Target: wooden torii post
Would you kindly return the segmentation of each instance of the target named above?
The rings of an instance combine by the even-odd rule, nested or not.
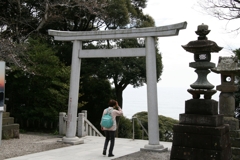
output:
[[[156,57],[154,37],[161,37],[174,36],[178,35],[180,29],[185,29],[187,25],[187,22],[183,22],[181,23],[166,26],[130,29],[117,30],[97,31],[65,31],[49,30],[48,33],[53,36],[55,40],[60,41],[73,41],[72,59],[70,81],[69,101],[68,102],[67,127],[66,136],[62,138],[64,143],[77,144],[84,142],[80,138],[76,137],[76,128],[77,116],[79,85],[80,81],[80,77],[81,59],[84,58],[116,57],[133,57],[146,56],[147,97],[148,113],[148,122],[149,144],[145,145],[143,149],[163,149],[163,147],[159,142],[159,130],[158,113],[157,90],[156,62]],[[145,38],[146,46],[145,48],[112,49],[82,50],[82,41],[93,40],[121,39],[130,39],[132,38]]]

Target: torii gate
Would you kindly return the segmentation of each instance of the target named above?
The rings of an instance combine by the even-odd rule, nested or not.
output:
[[[181,23],[158,27],[154,27],[131,29],[116,30],[98,31],[64,31],[48,30],[49,35],[54,36],[54,39],[58,41],[73,41],[72,59],[70,81],[69,102],[68,100],[67,128],[66,135],[63,139],[63,142],[68,143],[75,144],[82,143],[82,140],[76,136],[77,111],[78,105],[78,100],[80,77],[81,59],[84,58],[116,57],[133,57],[146,56],[147,97],[148,113],[148,122],[149,144],[145,145],[143,149],[164,149],[163,145],[160,145],[159,140],[159,130],[158,113],[157,90],[156,62],[156,57],[154,37],[160,37],[173,36],[178,35],[180,29],[185,29],[187,25],[187,22],[183,22]],[[82,50],[82,41],[93,40],[121,39],[130,39],[132,38],[145,38],[146,46],[145,48],[112,49]]]

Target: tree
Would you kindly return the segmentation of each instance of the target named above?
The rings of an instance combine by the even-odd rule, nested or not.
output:
[[[134,57],[130,58],[107,58],[102,60],[102,67],[98,71],[97,76],[107,78],[112,80],[115,88],[115,92],[119,105],[122,106],[123,102],[122,94],[125,88],[129,85],[133,85],[134,87],[138,87],[142,86],[146,81],[146,68],[145,58],[141,57]],[[148,15],[144,15],[142,11],[143,8],[146,7],[146,0],[138,1],[121,0],[121,6],[118,1],[114,0],[108,5],[109,8],[108,13],[110,13],[111,17],[105,21],[106,25],[106,29],[130,28],[134,28],[153,27],[155,24],[154,20]],[[102,41],[98,44],[100,48],[105,48],[109,49],[114,48],[141,48],[145,47],[144,39],[128,39],[112,40]],[[157,45],[157,38],[156,40],[156,53],[157,60],[156,58],[157,64],[157,80],[159,82],[163,67],[162,64],[162,59],[161,55],[158,50]],[[120,6],[115,9],[119,4]],[[121,14],[121,16],[117,15]]]
[[[36,0],[31,1],[27,0],[17,1],[8,0],[0,2],[1,13],[0,14],[1,39],[0,44],[1,59],[6,61],[8,66],[10,66],[12,71],[9,75],[8,80],[8,84],[15,84],[13,85],[8,85],[9,107],[17,113],[17,109],[22,109],[27,112],[24,108],[30,107],[35,108],[35,113],[40,115],[43,114],[44,107],[39,106],[39,104],[48,106],[56,105],[55,111],[65,111],[67,106],[67,101],[68,91],[64,93],[66,97],[62,97],[61,101],[65,104],[59,104],[60,102],[50,98],[54,94],[62,94],[60,92],[68,88],[69,75],[56,75],[58,74],[65,73],[69,74],[69,67],[67,67],[62,64],[59,66],[60,61],[57,62],[56,55],[58,55],[60,60],[65,64],[69,66],[71,65],[71,54],[72,46],[71,42],[54,42],[51,37],[47,35],[47,30],[52,29],[70,31],[98,30],[102,26],[104,17],[106,17],[106,13],[105,8],[107,4],[106,0],[91,0],[85,1],[73,0],[69,1],[63,0],[46,0],[42,1]],[[51,50],[46,46],[47,42],[55,49],[58,48],[58,53],[53,55]],[[41,37],[42,41],[46,40],[46,42],[34,41],[28,39],[31,37]],[[41,95],[42,97],[47,99],[45,102],[39,103]],[[61,84],[60,79],[62,78],[66,84]],[[67,80],[59,76],[68,76]],[[50,66],[50,61],[53,61],[54,66]],[[18,89],[25,93],[22,94],[18,93]],[[35,52],[28,48],[31,47],[36,50]],[[25,82],[20,84],[19,80]],[[29,93],[27,88],[31,88]],[[42,88],[44,90],[38,90],[38,88]],[[36,99],[39,99],[35,101],[30,101]],[[30,45],[25,44],[30,42]],[[35,42],[37,45],[33,46]],[[27,45],[28,50],[25,49]],[[41,61],[44,63],[37,63]],[[64,70],[62,66],[66,67]],[[56,95],[58,97],[62,96]]]
[[[79,110],[87,110],[88,116],[89,117],[87,117],[96,128],[100,129],[100,123],[102,115],[104,109],[108,107],[107,105],[109,101],[113,96],[113,90],[108,80],[107,79],[103,79],[96,77],[92,76],[88,77],[89,76],[85,75],[81,77],[81,82],[80,93],[84,93],[83,94],[79,99],[80,102],[85,102],[84,106],[80,107]]]
[[[103,24],[102,20],[105,16],[105,8],[107,4],[105,0],[90,0],[86,1],[80,0],[73,0],[69,1],[63,0],[46,0],[42,1],[36,0],[26,0],[18,1],[6,0],[0,2],[0,7],[1,11],[0,16],[0,27],[5,28],[2,36],[6,38],[11,37],[15,43],[15,41],[19,43],[24,42],[32,33],[40,31],[42,33],[47,34],[46,30],[50,28],[52,29],[63,30],[80,31],[96,29]]]
[[[131,120],[123,116],[121,116],[120,119],[120,124],[122,125],[119,125],[118,130],[118,137],[121,138],[133,138],[133,132],[132,131],[133,129]],[[139,139],[141,138],[140,133],[141,135],[141,131],[139,126],[136,122],[134,126],[135,137],[134,137],[135,139]]]
[[[122,97],[124,89],[129,85],[133,85],[134,87],[138,87],[143,86],[143,85],[146,81],[146,62],[145,57],[138,57],[134,58],[114,58],[106,59],[102,60],[102,67],[98,70],[97,74],[100,78],[104,76],[108,78],[113,80],[113,82],[115,89],[115,94],[120,106],[122,106],[123,97],[122,99]],[[159,81],[160,77],[162,70],[161,55],[157,53],[157,75]]]
[[[173,128],[174,124],[178,124],[178,120],[177,120],[167,117],[160,115],[159,116],[159,135],[160,140],[165,141],[172,141],[173,135]],[[141,122],[145,129],[148,130],[148,113],[144,111],[143,112],[139,112],[135,114],[134,113],[134,117],[137,117]]]
[[[146,0],[90,0],[86,1],[78,0],[73,0],[69,1],[63,0],[46,0],[42,1],[36,0],[31,1],[27,0],[17,1],[7,0],[0,3],[0,8],[2,12],[0,14],[1,39],[9,43],[1,43],[5,46],[0,48],[0,52],[2,48],[8,48],[3,52],[12,56],[12,62],[17,62],[23,71],[16,70],[11,72],[10,76],[13,82],[16,75],[21,79],[26,80],[23,87],[31,87],[30,83],[47,89],[44,93],[41,89],[38,94],[46,94],[45,96],[52,104],[55,103],[48,98],[53,96],[48,88],[51,88],[54,77],[61,79],[59,76],[67,76],[65,75],[56,75],[56,73],[62,74],[55,67],[49,64],[51,59],[55,63],[59,70],[71,65],[71,50],[72,46],[71,42],[57,42],[47,35],[47,30],[52,29],[66,31],[83,31],[98,30],[104,27],[105,30],[131,28],[136,28],[154,26],[154,20],[149,16],[143,14],[143,8],[146,7]],[[100,85],[106,83],[106,79],[114,80],[115,90],[115,96],[122,107],[122,91],[130,84],[135,87],[139,87],[145,83],[145,60],[141,57],[134,58],[121,58],[101,59],[83,60],[83,69],[85,64],[86,72],[81,73],[82,79],[89,79],[89,82],[94,82],[93,79],[98,79],[102,83],[95,83]],[[84,46],[88,46],[98,48],[112,48],[116,46],[119,48],[140,47],[144,47],[144,39],[133,39],[131,40],[110,40],[96,43],[84,42]],[[25,45],[28,45],[30,36],[33,38],[40,37],[41,41],[33,42],[44,48],[39,51],[36,45],[35,48],[40,53],[36,55],[34,51],[29,51]],[[156,48],[157,52],[158,70],[157,72],[159,81],[162,70],[161,56]],[[33,94],[19,101],[19,104],[30,104],[29,98],[35,94]],[[46,54],[54,51],[54,59],[47,58]],[[44,73],[43,70],[48,71],[47,64],[53,71]],[[81,85],[85,85],[88,80],[84,80]],[[23,76],[24,74],[28,75],[29,79]],[[38,92],[35,88],[30,89],[36,92]],[[37,101],[31,104],[38,105]],[[13,51],[11,46],[16,46]],[[23,55],[19,54],[20,48]],[[58,48],[57,54],[55,54],[56,48]],[[43,63],[37,63],[40,59]],[[12,101],[12,105],[18,104]],[[55,56],[61,61],[57,61]],[[38,60],[33,58],[38,56]],[[30,47],[34,48],[32,43]],[[52,51],[48,49],[53,47]],[[45,67],[44,65],[45,61],[47,62]],[[42,45],[49,44],[44,47]],[[48,93],[50,96],[46,96]]]
[[[29,1],[25,0],[21,1],[14,1],[8,0],[0,3],[0,8],[2,11],[0,14],[0,25],[2,28],[1,38],[5,39],[9,38],[13,45],[18,44],[24,44],[28,37],[36,34],[49,40],[48,42],[52,44],[54,48],[58,48],[58,52],[57,54],[62,62],[67,65],[71,65],[71,43],[65,42],[55,42],[47,36],[47,30],[51,28],[52,29],[67,31],[81,31],[98,30],[105,25],[105,29],[130,28],[134,28],[154,26],[154,20],[149,16],[143,14],[142,10],[146,5],[146,0],[113,0],[109,1],[103,0],[93,0],[83,1],[75,0],[71,1],[59,0],[55,1],[51,0],[38,1],[38,0]],[[117,80],[115,75],[114,81],[118,101],[121,106],[122,104],[122,92],[127,86],[129,83],[135,86],[141,86],[143,83],[143,79],[136,83],[131,82],[126,84],[127,77],[124,83],[116,80]],[[19,55],[16,51],[12,51],[10,56],[15,58],[11,61],[17,62],[17,60],[24,71],[29,66],[23,63],[22,59],[23,56]],[[122,40],[117,42],[118,46],[121,48],[126,48],[126,46],[133,45],[129,47],[139,46],[137,41],[133,43],[127,40]],[[111,49],[109,40],[106,47]],[[158,54],[158,60],[161,60],[160,54]],[[143,60],[136,58],[139,62],[143,62]],[[110,79],[113,77],[107,75],[106,77]],[[161,68],[158,73],[161,74]],[[136,77],[140,77],[144,74],[140,75]],[[137,63],[136,61],[132,68]],[[100,47],[103,48],[104,44]],[[18,58],[18,56],[22,57]],[[120,78],[121,74],[118,78]]]
[[[68,95],[69,85],[70,67],[63,65],[59,60],[57,56],[55,56],[55,52],[50,46],[40,39],[34,40],[29,38],[25,54],[29,55],[30,62],[28,62],[28,65],[33,74],[29,74],[21,70],[16,70],[9,72],[6,78],[6,97],[10,99],[7,101],[8,109],[13,115],[17,119],[27,120],[35,121],[33,120],[41,121],[43,120],[56,121],[59,112],[67,110]]]
[[[53,43],[53,46],[64,46],[65,43],[59,42],[55,44],[50,36],[48,36],[47,30],[49,29],[77,31],[97,30],[102,26],[103,22],[103,18],[106,17],[105,10],[107,4],[106,0],[90,0],[86,1],[82,0],[73,0],[69,1],[63,0],[45,0],[41,1],[37,0],[21,0],[16,1],[10,0],[0,1],[0,39],[0,58],[15,65],[23,70],[27,71],[27,65],[22,62],[22,58],[27,58],[24,54],[24,49],[23,45],[28,39],[28,38],[37,34],[43,38],[50,39],[49,43]],[[61,49],[59,54],[57,55],[61,55]]]
[[[143,85],[146,81],[146,62],[145,57],[140,57],[124,58],[110,58],[94,59],[87,61],[93,64],[88,66],[94,66],[92,72],[95,68],[93,75],[98,77],[102,79],[106,79],[113,80],[115,91],[115,96],[119,104],[123,109],[123,97],[122,97],[124,89],[129,85],[133,85],[135,87],[139,87]],[[145,7],[144,3],[131,3],[127,0],[123,0],[119,1],[114,0],[109,3],[107,10],[110,17],[105,19],[106,26],[105,30],[132,28],[151,27],[155,25],[154,20],[148,15],[144,15],[142,11],[142,7]],[[114,40],[100,41],[95,45],[90,47],[101,49],[124,48],[138,48],[145,47],[144,39],[122,39],[118,40]],[[162,72],[162,58],[158,51],[157,44],[157,38],[156,40],[156,45],[157,77],[157,81],[159,80]],[[119,119],[117,116],[117,122],[120,129],[122,124],[119,123]],[[118,129],[116,134],[118,137]],[[145,0],[140,2],[146,2]]]
[[[240,1],[238,0],[206,0],[202,1],[202,0],[198,2],[201,8],[208,14],[221,20],[229,20],[227,21],[235,20],[240,18]],[[240,27],[237,27],[237,25],[235,31],[239,31],[240,29]]]

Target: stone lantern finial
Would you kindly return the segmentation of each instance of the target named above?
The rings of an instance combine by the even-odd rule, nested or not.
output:
[[[207,36],[210,31],[209,29],[208,31],[208,25],[206,25],[202,23],[203,24],[199,25],[197,31],[194,32],[198,35],[199,35],[198,40],[207,40],[206,34]]]

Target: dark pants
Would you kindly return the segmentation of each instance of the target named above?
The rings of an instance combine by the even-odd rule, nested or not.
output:
[[[104,145],[104,150],[107,150],[109,140],[110,140],[110,144],[109,153],[111,156],[114,147],[115,139],[115,131],[106,131],[105,129],[104,133],[105,131],[105,137],[106,137]]]

